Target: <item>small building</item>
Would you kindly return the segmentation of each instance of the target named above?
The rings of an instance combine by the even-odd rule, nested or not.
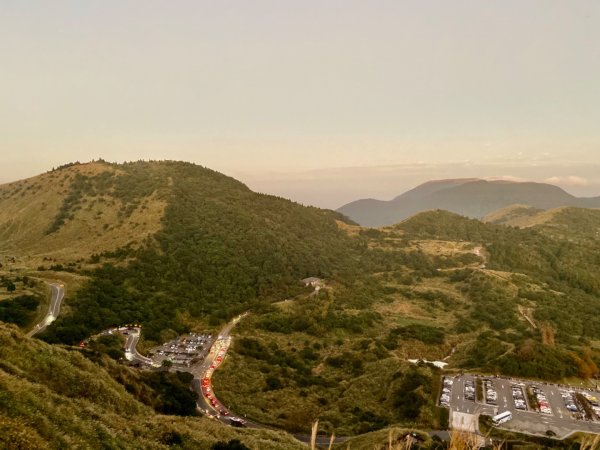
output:
[[[310,277],[302,280],[301,280],[304,285],[307,286],[311,286],[316,288],[318,287],[320,288],[324,282],[320,279],[315,277]]]

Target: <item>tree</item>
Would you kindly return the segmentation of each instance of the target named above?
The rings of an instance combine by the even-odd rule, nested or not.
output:
[[[6,287],[8,292],[14,292],[16,289],[16,287],[14,283],[10,280],[6,280],[5,283],[5,287]]]

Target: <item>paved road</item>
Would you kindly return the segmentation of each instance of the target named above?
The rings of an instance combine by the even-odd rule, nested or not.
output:
[[[135,327],[128,330],[126,335],[124,331],[120,333],[125,334],[126,338],[125,349],[125,357],[128,361],[141,363],[156,367],[157,365],[153,360],[140,354],[137,350],[137,344],[140,338],[141,331],[141,327]]]
[[[194,376],[194,380],[192,384],[193,389],[198,393],[197,407],[205,413],[216,418],[221,421],[228,424],[231,422],[230,418],[234,415],[216,398],[215,394],[212,390],[212,383],[210,382],[213,373],[220,365],[224,360],[231,341],[230,333],[233,328],[246,314],[236,317],[222,329],[203,361],[189,370]],[[246,422],[246,427],[265,428],[259,424],[255,424]],[[202,386],[204,380],[209,380],[208,385]]]
[[[478,377],[471,375],[455,376],[451,391],[450,404],[451,415],[455,414],[466,422],[470,415],[472,420],[477,420],[479,415],[483,414],[492,416],[505,411],[511,411],[513,418],[499,427],[528,434],[545,435],[548,430],[552,430],[558,438],[563,438],[575,431],[582,431],[592,433],[600,433],[600,422],[595,422],[576,420],[566,408],[561,393],[565,388],[556,385],[536,382],[498,377]],[[527,403],[527,411],[516,409],[512,391],[513,386],[523,387],[524,393],[527,386],[538,386],[545,394],[552,410],[552,414],[544,414],[533,410],[532,406]],[[477,378],[482,378],[490,379],[497,394],[497,405],[489,405],[484,402],[466,400],[464,396],[464,388],[466,380],[473,380]],[[580,389],[572,388],[576,391],[581,391]]]
[[[50,283],[51,291],[51,298],[49,307],[45,318],[32,329],[26,336],[31,337],[43,331],[52,323],[56,320],[60,313],[61,302],[64,298],[64,284],[54,283]]]

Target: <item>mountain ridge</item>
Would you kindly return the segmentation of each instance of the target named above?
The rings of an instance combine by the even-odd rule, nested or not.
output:
[[[422,184],[388,201],[369,199],[361,199],[342,206],[336,210],[363,226],[377,227],[392,225],[422,211],[442,209],[468,217],[482,219],[492,212],[514,204],[521,204],[541,209],[549,209],[564,206],[587,207],[600,207],[600,197],[578,198],[568,193],[561,188],[550,184],[533,182],[515,182],[503,180],[466,179],[433,180]]]

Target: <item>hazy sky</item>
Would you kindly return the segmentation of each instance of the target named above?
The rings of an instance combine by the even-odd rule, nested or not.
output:
[[[359,197],[390,198],[427,179],[471,176],[550,180],[579,195],[600,195],[600,2],[565,0],[326,1],[297,0],[247,1],[20,1],[2,0],[0,14],[0,183],[26,177],[66,162],[102,157],[112,161],[147,159],[179,159],[197,162],[241,179],[255,189],[326,207],[335,207]]]

